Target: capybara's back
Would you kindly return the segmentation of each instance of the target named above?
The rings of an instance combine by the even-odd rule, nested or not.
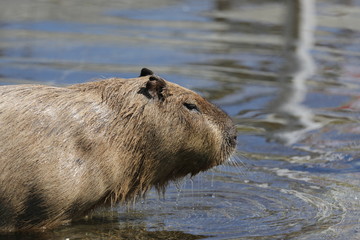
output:
[[[154,75],[149,69],[143,69],[139,78],[129,79],[114,78],[100,81],[74,85],[65,88],[35,85],[1,86],[0,92],[0,231],[10,231],[49,228],[83,216],[95,207],[110,203],[122,202],[142,196],[153,186],[162,191],[168,182],[189,174],[193,175],[222,163],[230,157],[235,147],[236,132],[233,123],[225,113],[195,93]]]

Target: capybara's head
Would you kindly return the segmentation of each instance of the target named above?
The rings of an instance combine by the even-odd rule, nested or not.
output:
[[[127,89],[126,93],[114,96],[114,86],[104,90],[103,99],[118,112],[121,123],[124,127],[123,131],[125,142],[120,143],[128,153],[132,153],[132,160],[133,169],[132,174],[137,178],[132,180],[135,188],[140,187],[142,192],[152,186],[162,189],[169,180],[173,180],[189,175],[194,175],[200,172],[221,164],[229,158],[234,151],[236,144],[236,129],[230,117],[217,107],[196,93],[173,83],[169,82],[154,74],[151,70],[144,68],[138,78],[119,81],[122,89]]]

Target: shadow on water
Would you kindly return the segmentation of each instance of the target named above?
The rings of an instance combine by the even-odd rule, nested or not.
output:
[[[143,228],[131,228],[117,229],[114,227],[105,231],[98,230],[98,231],[91,230],[86,232],[86,236],[84,236],[84,231],[78,234],[74,234],[74,229],[69,235],[65,233],[53,233],[49,232],[39,233],[17,233],[4,235],[0,235],[0,240],[49,240],[84,239],[111,239],[115,240],[130,239],[135,239],[144,240],[148,239],[173,240],[187,240],[204,239],[206,236],[197,236],[189,234],[184,233],[180,231],[148,231]],[[86,229],[78,228],[75,232],[81,230],[86,231]],[[71,239],[66,237],[71,236]],[[94,226],[91,227],[94,228]]]
[[[80,220],[72,224],[55,229],[41,232],[25,232],[4,234],[0,234],[0,240],[44,240],[89,239],[111,239],[115,240],[128,239],[141,239],[186,240],[202,239],[209,236],[194,235],[178,231],[154,230],[149,230],[146,226],[146,224],[141,222],[141,215],[127,216],[129,218],[123,217],[117,217],[118,214],[110,213],[105,210],[100,216],[94,216],[86,220]],[[104,216],[104,213],[111,215],[112,216]]]

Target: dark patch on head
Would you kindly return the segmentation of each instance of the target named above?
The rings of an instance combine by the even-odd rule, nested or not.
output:
[[[141,89],[136,93],[144,95],[146,98],[150,99],[153,97],[151,95],[145,87],[141,87],[143,88],[139,88]]]
[[[22,228],[26,228],[32,226],[40,226],[42,222],[43,223],[49,218],[48,213],[49,213],[49,209],[47,205],[46,204],[46,200],[41,195],[39,191],[38,191],[34,188],[32,188],[25,202],[24,201],[23,209],[22,213],[19,214],[15,222],[15,227],[20,229]]]
[[[149,70],[151,69],[146,68],[142,68],[141,71],[141,73],[139,77],[147,76],[155,74],[152,72],[154,71]]]
[[[150,99],[152,98],[157,99],[161,101],[164,101],[166,94],[165,94],[167,85],[165,81],[165,80],[158,76],[150,76],[149,79],[149,81],[147,82],[145,87],[139,88],[141,89],[137,92],[140,94],[144,94],[143,95]]]

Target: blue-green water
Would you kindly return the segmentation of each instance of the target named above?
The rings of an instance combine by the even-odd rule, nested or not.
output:
[[[100,210],[88,219],[42,233],[13,234],[0,236],[5,239],[223,239],[360,239],[360,147],[360,97],[360,1],[311,0],[303,1],[260,0],[246,1],[224,0],[169,0],[126,1],[122,0],[31,0],[2,0],[0,11],[0,84],[36,83],[56,85],[65,85],[109,77],[137,77],[142,67],[148,67],[164,78],[197,91],[221,107],[232,116],[238,127],[238,152],[228,163],[192,179],[187,179],[170,186],[163,199],[153,192],[142,202]]]

